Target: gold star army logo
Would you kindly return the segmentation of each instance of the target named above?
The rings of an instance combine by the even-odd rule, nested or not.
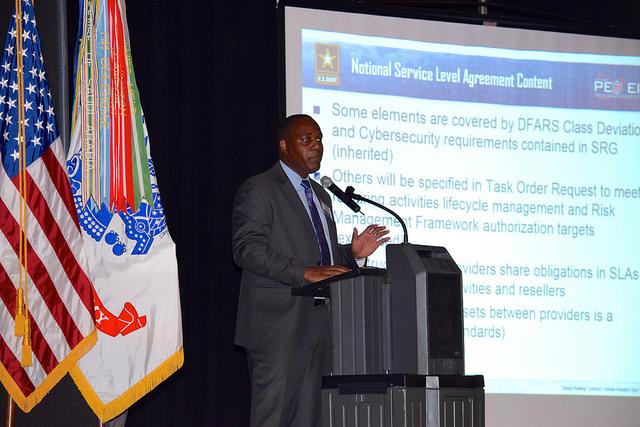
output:
[[[340,46],[335,44],[315,43],[315,80],[316,84],[332,86],[340,86]]]

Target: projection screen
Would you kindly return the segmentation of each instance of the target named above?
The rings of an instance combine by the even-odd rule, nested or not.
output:
[[[396,210],[408,225],[410,243],[446,246],[463,271],[466,373],[485,375],[487,398],[487,426],[637,426],[640,412],[640,180],[640,41],[636,40],[289,7],[284,10],[284,48],[287,115],[304,112],[315,118],[324,132],[324,159],[316,178],[327,175],[341,188],[353,186],[356,192]],[[403,239],[399,223],[375,207],[362,205],[364,215],[354,213],[334,199],[334,212],[340,243],[349,243],[352,230],[374,222],[388,226],[394,243]],[[385,267],[383,250],[368,260],[368,264]]]

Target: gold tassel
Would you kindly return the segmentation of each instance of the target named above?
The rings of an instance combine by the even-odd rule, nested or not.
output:
[[[27,367],[32,366],[32,349],[30,344],[26,339],[23,341],[22,348],[22,357],[21,366],[23,367]]]
[[[21,367],[27,367],[32,366],[32,349],[30,343],[30,334],[28,328],[24,328],[25,335],[23,339],[22,348],[22,354]]]
[[[23,288],[18,288],[17,292],[16,303],[16,312],[15,319],[14,332],[15,336],[25,336],[26,321],[26,317],[24,307],[23,292]]]

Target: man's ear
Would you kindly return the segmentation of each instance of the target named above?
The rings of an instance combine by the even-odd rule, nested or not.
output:
[[[286,140],[284,138],[279,140],[279,152],[281,156],[286,156],[288,153]]]

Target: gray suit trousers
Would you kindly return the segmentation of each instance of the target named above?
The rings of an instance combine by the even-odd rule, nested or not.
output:
[[[321,377],[330,373],[332,360],[329,316],[322,316],[317,318],[324,323],[308,333],[315,335],[314,340],[317,344],[311,349],[301,349],[297,351],[278,350],[264,351],[254,351],[246,349],[252,388],[251,413],[251,427],[321,427]],[[314,311],[328,311],[328,306],[313,307]]]

